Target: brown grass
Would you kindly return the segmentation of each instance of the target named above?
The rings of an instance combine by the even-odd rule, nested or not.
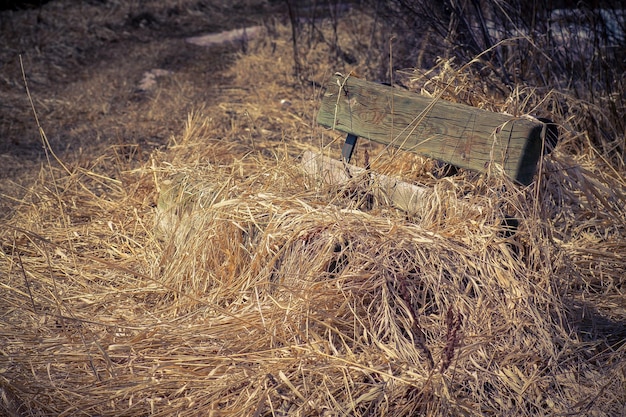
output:
[[[426,159],[366,145],[375,170],[433,186],[423,211],[410,216],[377,200],[366,210],[352,192],[317,183],[302,172],[297,159],[306,148],[339,155],[340,135],[317,128],[313,122],[319,90],[293,77],[289,28],[276,22],[273,36],[253,43],[224,74],[231,82],[228,95],[191,111],[182,133],[173,136],[166,149],[153,151],[145,163],[106,175],[111,155],[93,159],[89,167],[67,160],[65,171],[53,164],[44,167],[13,215],[0,228],[0,318],[0,408],[6,415],[234,415],[238,416],[303,415],[582,415],[615,416],[624,412],[626,377],[625,279],[626,183],[623,167],[606,162],[583,133],[571,129],[566,114],[554,116],[564,136],[554,152],[543,159],[535,184],[523,189],[495,170],[483,176],[465,171],[453,177],[436,180]],[[412,88],[435,94],[454,77],[457,86],[444,91],[448,98],[460,100],[477,82],[472,67],[443,62],[427,78],[412,74]],[[547,99],[582,107],[579,100],[558,92],[513,93],[500,103],[478,89],[469,94],[475,105],[497,111],[526,113]],[[309,72],[301,76],[321,83],[331,71],[322,58],[329,52],[321,44],[301,58]],[[481,216],[457,208],[448,194],[484,207]],[[521,220],[515,235],[503,235],[500,221],[506,214]],[[359,15],[347,15],[347,26],[366,19]],[[355,161],[366,159],[361,149]]]

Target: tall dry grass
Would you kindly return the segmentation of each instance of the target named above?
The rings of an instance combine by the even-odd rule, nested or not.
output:
[[[290,29],[276,24],[274,37],[253,43],[227,74],[234,84],[227,99],[191,114],[184,131],[140,169],[118,173],[116,178],[98,173],[98,164],[110,164],[113,152],[93,162],[94,169],[46,167],[14,216],[0,229],[1,313],[0,385],[2,410],[9,415],[329,415],[619,415],[624,412],[626,376],[624,276],[626,186],[622,167],[616,166],[587,138],[592,132],[570,129],[569,113],[555,114],[563,139],[542,162],[535,184],[521,189],[496,170],[482,176],[468,172],[436,181],[423,158],[364,145],[355,159],[362,162],[365,149],[378,159],[374,169],[433,186],[423,210],[410,216],[378,200],[365,207],[351,187],[326,186],[302,173],[296,159],[306,148],[339,154],[339,136],[313,126],[319,90],[293,76]],[[410,88],[435,95],[445,87],[445,96],[493,110],[525,113],[557,97],[574,106],[578,99],[552,92],[516,90],[499,102],[471,64],[459,68],[444,60],[430,73],[409,73]],[[312,82],[331,72],[323,59],[329,50],[322,43],[302,57]],[[348,33],[369,18],[350,13],[337,33]],[[515,234],[502,233],[501,219],[508,215],[520,220]],[[483,207],[480,217],[455,206],[457,198]]]
[[[539,94],[542,105],[535,109],[542,117],[559,118],[566,122],[568,129],[587,133],[587,138],[601,154],[620,171],[624,169],[625,151],[625,87],[624,80],[626,38],[624,5],[617,2],[581,2],[575,6],[560,2],[541,3],[485,1],[445,1],[435,6],[427,2],[394,0],[386,3],[372,2],[371,7],[378,14],[377,25],[384,38],[377,43],[384,48],[386,39],[393,35],[395,47],[400,53],[396,55],[395,69],[415,68],[422,72],[435,66],[438,59],[453,60],[458,67],[473,61],[475,76],[472,84],[478,82],[490,90],[496,102],[501,102],[513,91],[522,87],[524,95]],[[423,33],[425,36],[406,36],[406,33]],[[389,71],[390,66],[386,64],[383,69]]]

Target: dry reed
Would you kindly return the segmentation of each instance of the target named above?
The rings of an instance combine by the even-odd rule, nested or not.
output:
[[[434,185],[422,212],[409,217],[378,200],[365,210],[350,192],[318,184],[301,171],[296,159],[305,148],[338,150],[334,139],[312,125],[317,91],[299,86],[289,71],[290,46],[284,27],[276,26],[281,36],[271,42],[260,41],[230,69],[234,85],[246,90],[245,101],[237,97],[191,115],[182,134],[173,139],[167,152],[155,152],[148,164],[114,178],[69,165],[68,172],[46,167],[19,209],[0,231],[1,304],[0,407],[7,415],[240,415],[584,415],[613,416],[624,412],[626,375],[624,287],[626,206],[624,172],[613,169],[576,132],[565,130],[562,144],[543,161],[535,184],[522,189],[495,171],[483,176],[466,172],[439,181],[428,175],[424,159],[385,150],[372,168]],[[484,207],[481,216],[471,216],[454,206],[449,192]],[[514,235],[503,234],[500,221],[509,214],[521,222]],[[461,71],[456,76],[466,87],[472,81]],[[279,105],[283,98],[292,100],[289,109]]]

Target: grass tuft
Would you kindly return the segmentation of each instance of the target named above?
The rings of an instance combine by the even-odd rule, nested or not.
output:
[[[302,72],[294,74],[292,31],[275,21],[268,37],[250,41],[224,75],[230,82],[227,94],[190,112],[183,130],[141,164],[131,166],[112,150],[89,162],[64,161],[64,166],[46,165],[0,230],[0,341],[0,410],[9,415],[303,415],[618,415],[623,412],[626,352],[625,280],[626,178],[617,151],[585,123],[595,108],[571,91],[519,83],[517,88],[503,91],[482,56],[468,62],[444,56],[429,69],[415,68],[397,75],[407,88],[488,109],[520,115],[549,112],[562,134],[554,149],[543,158],[534,183],[524,188],[509,181],[497,167],[485,175],[463,171],[440,178],[432,160],[366,143],[354,155],[357,164],[430,187],[416,213],[405,213],[374,197],[367,184],[322,184],[304,173],[298,161],[305,149],[340,156],[341,137],[313,123],[323,79],[332,73],[325,58],[331,45],[320,41],[298,57]],[[373,33],[377,20],[354,9],[337,20],[314,22],[326,40],[336,31],[341,49],[363,58],[352,32]],[[515,233],[503,219],[516,219]]]

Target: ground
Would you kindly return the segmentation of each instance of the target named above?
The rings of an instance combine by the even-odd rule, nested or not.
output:
[[[0,213],[9,214],[26,186],[32,183],[46,158],[36,119],[54,151],[61,160],[88,165],[101,156],[122,158],[133,163],[143,163],[153,149],[165,146],[172,135],[180,133],[189,112],[219,100],[227,100],[229,81],[222,72],[242,50],[242,45],[230,45],[207,48],[185,42],[187,37],[262,24],[270,19],[286,19],[279,7],[260,1],[177,1],[143,2],[91,1],[79,2],[56,0],[37,8],[0,12],[0,180]],[[155,69],[170,71],[170,75],[159,78],[157,87],[143,92],[139,86],[145,73]],[[30,91],[34,106],[29,103],[26,85]]]
[[[532,42],[517,42],[507,72],[522,80],[507,91],[492,60],[434,54],[452,41],[400,43],[381,13],[347,11],[344,19],[306,20],[295,58],[287,2],[254,0],[51,0],[39,8],[0,11],[0,415],[329,415],[578,415],[611,416],[624,414],[626,377],[625,280],[626,182],[623,178],[623,84],[601,82],[619,78],[600,60],[575,83],[545,74],[565,75],[553,45],[537,31],[545,51]],[[510,115],[547,114],[559,125],[562,135],[554,151],[543,159],[534,182],[526,188],[512,183],[495,165],[484,175],[463,170],[450,177],[436,178],[429,159],[362,141],[352,163],[430,188],[414,214],[392,207],[384,196],[373,196],[378,186],[369,171],[345,184],[329,184],[303,172],[298,160],[305,149],[338,156],[343,136],[314,123],[322,85],[335,71],[373,81],[393,81],[415,92]],[[267,35],[254,41],[207,47],[188,43],[189,37],[260,25]],[[416,68],[388,74],[397,58],[415,59]],[[519,222],[514,234],[501,220],[510,214]],[[509,10],[501,10],[499,23],[510,22]]]

